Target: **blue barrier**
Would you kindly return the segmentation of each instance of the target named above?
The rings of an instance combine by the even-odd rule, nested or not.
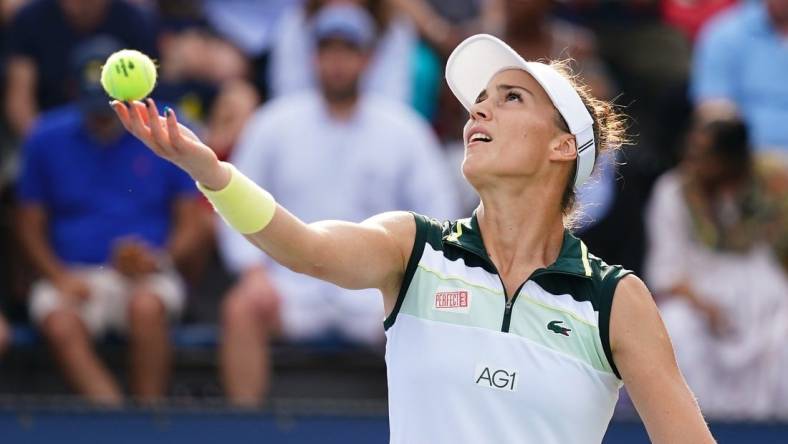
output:
[[[219,336],[219,326],[214,324],[188,324],[186,325],[177,325],[171,329],[170,338],[174,347],[178,349],[211,349],[218,346]],[[302,342],[289,342],[288,344],[298,346],[304,346],[314,351],[328,353],[364,348],[358,344],[352,343],[338,335],[329,334],[324,338]],[[43,338],[35,328],[26,324],[14,324],[11,328],[11,345],[17,347],[31,347],[43,344]],[[103,340],[108,343],[123,343],[126,339],[113,335],[109,335]]]
[[[173,328],[170,335],[174,345],[179,348],[212,348],[217,345],[219,333],[217,325],[207,324],[195,324],[193,325],[184,325]],[[29,347],[41,344],[42,340],[41,335],[32,326],[20,324],[14,324],[11,329],[11,342],[13,346],[22,347]],[[123,340],[111,336],[108,340],[118,342]]]
[[[270,414],[246,414],[227,412],[202,413],[183,411],[154,412],[136,411],[100,412],[90,411],[80,412],[46,411],[28,412],[20,411],[0,411],[0,439],[3,443],[16,444],[55,442],[59,444],[79,443],[84,444],[100,443],[189,444],[263,442],[267,444],[301,444],[318,442],[322,444],[371,443],[386,443],[388,439],[388,424],[384,415],[350,417],[346,416]],[[769,443],[788,443],[788,424],[712,423],[715,436],[721,444],[762,442]],[[641,423],[636,422],[613,422],[604,441],[608,444],[626,444],[649,443]]]
[[[0,439],[3,443],[26,444],[56,442],[60,444],[78,443],[83,444],[140,444],[202,444],[260,442],[275,444],[324,443],[387,443],[388,427],[386,418],[352,419],[340,419],[328,417],[312,417],[302,418],[228,414],[167,414],[121,413],[83,414],[64,413],[6,414],[0,415]]]

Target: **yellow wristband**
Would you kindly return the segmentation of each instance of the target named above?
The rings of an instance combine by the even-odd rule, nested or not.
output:
[[[231,173],[231,179],[227,186],[217,191],[207,189],[198,182],[196,184],[198,188],[212,204],[214,208],[222,217],[228,225],[243,234],[250,234],[258,232],[267,226],[273,218],[277,205],[271,194],[266,191],[236,169],[232,164],[226,163]]]

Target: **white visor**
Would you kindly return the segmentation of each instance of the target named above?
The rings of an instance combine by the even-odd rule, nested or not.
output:
[[[575,136],[577,147],[577,166],[574,185],[577,189],[588,179],[593,169],[596,151],[592,126],[593,121],[576,90],[566,78],[553,68],[543,63],[526,61],[504,42],[495,37],[485,34],[479,34],[467,38],[454,49],[447,62],[445,76],[450,89],[469,112],[480,92],[484,90],[492,77],[505,69],[521,69],[527,72],[540,84],[568,125],[571,133]]]

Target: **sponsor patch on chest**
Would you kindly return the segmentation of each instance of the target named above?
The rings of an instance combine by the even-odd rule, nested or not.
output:
[[[434,295],[433,309],[444,312],[466,313],[470,310],[471,300],[471,294],[469,290],[465,289],[447,289],[439,288]]]
[[[518,371],[513,369],[501,368],[481,363],[476,365],[474,376],[474,383],[480,387],[492,389],[515,392],[517,391],[518,375]]]

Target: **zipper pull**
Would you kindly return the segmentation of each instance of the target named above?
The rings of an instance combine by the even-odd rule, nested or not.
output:
[[[508,311],[509,310],[512,308],[512,301],[513,300],[509,299],[506,304],[505,307]]]

